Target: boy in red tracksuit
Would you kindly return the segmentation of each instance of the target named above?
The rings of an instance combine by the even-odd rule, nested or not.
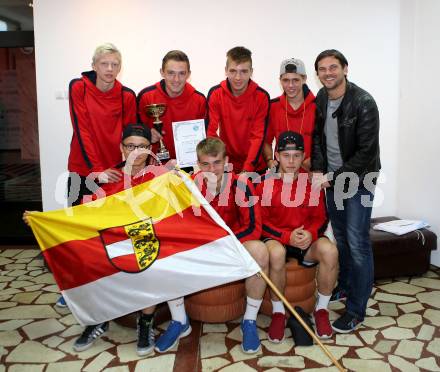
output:
[[[225,173],[225,166],[228,162],[225,145],[220,139],[209,137],[200,142],[197,146],[198,165],[201,172],[195,176],[195,180],[201,190],[202,194],[219,214],[259,265],[263,272],[267,272],[268,262],[268,252],[266,246],[259,239],[261,232],[261,219],[260,208],[256,201],[252,184],[244,177],[240,177],[234,173]],[[261,348],[256,325],[256,319],[266,287],[265,281],[256,275],[246,279],[247,303],[246,310],[241,325],[243,336],[242,348],[245,353],[256,353]]]
[[[227,152],[235,173],[256,171],[261,172],[266,169],[266,163],[263,158],[262,154],[267,127],[267,123],[269,111],[269,94],[250,79],[252,75],[252,64],[251,51],[243,47],[235,47],[228,51],[225,70],[227,78],[218,85],[211,88],[208,95],[207,136],[218,137],[225,143]]]
[[[119,147],[122,131],[127,124],[136,122],[136,97],[134,92],[120,83],[116,78],[121,68],[121,55],[118,49],[112,44],[108,43],[97,47],[94,54],[92,65],[94,70],[81,73],[83,78],[71,80],[69,87],[69,99],[70,113],[73,131],[68,162],[68,169],[70,173],[68,184],[68,199],[69,205],[79,204],[85,194],[92,194],[94,190],[89,190],[86,184],[86,178],[90,177],[92,181],[97,178],[99,182],[117,182],[120,177],[112,167],[121,161]]]
[[[276,166],[278,162],[273,158],[272,146],[273,140],[278,138],[281,133],[285,131],[295,131],[302,135],[304,139],[304,145],[305,159],[302,166],[307,172],[310,168],[310,160],[312,137],[314,126],[316,106],[314,94],[310,91],[306,83],[307,76],[304,64],[301,60],[292,58],[282,61],[280,69],[280,83],[283,90],[283,94],[277,98],[271,100],[268,130],[264,150],[264,156],[268,164],[269,169]]]
[[[308,174],[300,168],[304,158],[304,139],[299,133],[288,131],[283,133],[278,137],[275,157],[279,164],[277,173],[268,172],[257,187],[257,193],[260,197],[263,222],[263,228],[262,237],[269,251],[269,277],[280,291],[284,291],[286,277],[285,266],[286,257],[295,257],[303,266],[313,266],[319,263],[319,267],[317,279],[318,293],[317,304],[313,314],[316,328],[317,335],[322,338],[328,338],[332,336],[332,329],[327,308],[337,278],[338,258],[338,252],[336,246],[327,238],[323,236],[327,221],[323,192],[313,193],[308,178]],[[283,304],[277,296],[271,291],[273,313],[268,335],[268,339],[273,342],[281,342],[284,336],[285,320],[285,312]]]
[[[137,98],[138,104],[138,113],[141,121],[152,129],[153,142],[157,142],[161,137],[170,155],[170,159],[176,159],[176,154],[173,137],[172,124],[174,122],[198,119],[204,119],[206,115],[206,97],[187,82],[191,73],[189,60],[187,56],[184,52],[178,50],[174,50],[167,53],[162,60],[162,67],[160,72],[163,79],[159,82],[140,91]],[[160,119],[163,123],[162,135],[153,126],[154,118],[149,117],[145,110],[146,106],[155,103],[162,103],[166,104],[166,110]]]

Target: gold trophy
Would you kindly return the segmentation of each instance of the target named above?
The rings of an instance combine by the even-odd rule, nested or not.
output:
[[[158,132],[162,135],[163,122],[159,119],[164,113],[166,109],[166,104],[161,103],[146,105],[144,109],[149,116],[154,118],[153,124]],[[160,138],[160,146],[158,151],[156,155],[160,161],[165,161],[171,158],[168,151],[163,142]]]

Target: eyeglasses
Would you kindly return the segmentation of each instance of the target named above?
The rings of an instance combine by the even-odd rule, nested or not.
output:
[[[146,150],[150,148],[151,146],[152,145],[147,145],[143,144],[139,145],[129,144],[122,144],[123,147],[129,151],[132,151],[136,149]]]

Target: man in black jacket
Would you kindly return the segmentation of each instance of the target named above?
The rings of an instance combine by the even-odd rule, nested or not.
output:
[[[371,211],[373,202],[375,185],[380,167],[379,148],[379,114],[375,101],[369,93],[347,80],[348,63],[343,54],[336,50],[326,50],[319,54],[315,62],[315,69],[320,80],[324,86],[318,93],[316,99],[316,118],[313,138],[311,170],[314,172],[313,179],[314,186],[326,188],[326,200],[328,212],[339,252],[339,262],[340,268],[338,285],[333,292],[331,302],[346,299],[346,312],[331,325],[336,332],[347,333],[355,329],[364,319],[368,299],[371,293],[374,276],[373,258],[369,234]]]

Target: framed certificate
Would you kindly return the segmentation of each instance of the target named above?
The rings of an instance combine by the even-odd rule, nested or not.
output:
[[[176,153],[177,164],[180,168],[194,166],[197,164],[196,145],[202,140],[206,138],[205,126],[204,119],[196,119],[198,120],[181,121],[172,123],[174,142]]]

